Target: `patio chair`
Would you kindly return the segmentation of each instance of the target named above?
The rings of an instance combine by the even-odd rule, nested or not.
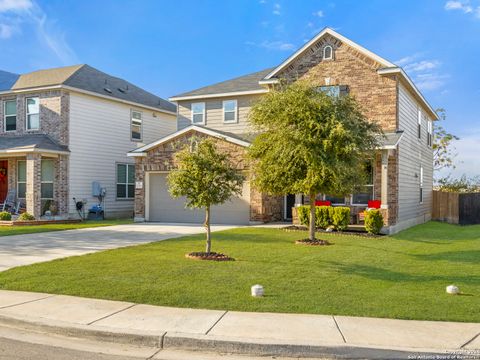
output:
[[[8,189],[7,195],[3,203],[0,203],[0,207],[2,212],[7,210],[8,209],[13,209],[15,205],[16,191],[15,189],[10,189],[9,191]]]
[[[381,200],[369,200],[367,204],[367,208],[363,211],[358,213],[358,222],[364,221],[365,219],[365,212],[369,210],[376,209],[380,209],[381,207]]]

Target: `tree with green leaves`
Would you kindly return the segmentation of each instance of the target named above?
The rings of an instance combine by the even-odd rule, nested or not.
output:
[[[457,155],[453,143],[454,141],[459,140],[459,137],[448,132],[443,128],[444,127],[437,123],[435,125],[435,135],[433,144],[434,158],[434,170],[437,171],[442,169],[451,168],[455,168],[454,160]],[[441,108],[436,110],[440,120],[442,121],[446,119],[446,111]]]
[[[315,198],[317,194],[322,193],[343,195],[351,192],[365,177],[364,163],[366,159],[372,158],[381,131],[377,124],[367,121],[356,101],[350,96],[337,97],[326,94],[307,82],[299,81],[292,84],[284,84],[266,94],[252,107],[249,117],[254,129],[259,132],[248,151],[252,164],[253,184],[262,191],[274,195],[281,195],[291,193],[301,193],[308,194],[310,198],[309,240],[315,241]]]
[[[190,146],[187,146],[176,154],[175,159],[176,169],[170,172],[168,176],[169,191],[173,197],[186,197],[186,207],[191,208],[205,208],[206,250],[207,255],[211,253],[211,237],[210,224],[211,206],[222,204],[229,200],[234,195],[241,194],[244,176],[236,170],[230,160],[228,155],[217,150],[215,141],[208,139],[197,142],[195,139]]]

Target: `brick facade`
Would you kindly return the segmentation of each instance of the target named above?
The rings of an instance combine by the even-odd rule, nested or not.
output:
[[[20,136],[28,134],[45,134],[49,136],[59,144],[69,146],[69,124],[70,108],[69,93],[62,90],[53,90],[12,95],[5,95],[0,97],[0,141],[2,136]],[[47,156],[38,153],[28,153],[21,157],[5,157],[8,161],[8,182],[9,189],[17,189],[17,161],[26,159],[27,165],[26,199],[18,199],[25,202],[27,211],[37,218],[41,216],[42,211],[41,198],[41,160]],[[48,154],[49,159],[53,159],[55,164],[54,189],[54,201],[58,210],[58,215],[64,216],[68,214],[69,190],[68,174],[69,160],[69,155],[59,155],[51,158],[52,154]],[[40,130],[26,130],[26,100],[30,97],[39,97],[40,107]],[[4,132],[4,101],[16,99],[17,109],[17,126],[15,132]]]
[[[192,130],[189,132],[156,147],[147,152],[146,156],[142,157],[136,157],[136,182],[142,182],[143,186],[135,189],[135,219],[145,219],[145,181],[146,173],[153,171],[169,171],[175,168],[174,154],[186,146],[191,146],[193,141],[199,141],[209,136]],[[276,197],[259,193],[252,185],[250,188],[250,220],[257,222],[265,222],[281,219],[283,202],[282,197]],[[248,173],[249,169],[245,156],[245,148],[241,146],[227,141],[214,138],[215,139],[218,150],[229,154],[231,161],[238,170],[243,172]]]

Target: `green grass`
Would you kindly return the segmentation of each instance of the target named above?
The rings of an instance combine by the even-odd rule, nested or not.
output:
[[[391,237],[370,238],[354,236],[325,234],[320,235],[335,244],[327,247],[313,247],[294,245],[294,240],[306,237],[306,233],[285,231],[277,229],[243,228],[213,233],[213,250],[226,253],[237,259],[233,262],[196,261],[183,257],[187,252],[204,250],[204,236],[198,235],[64,259],[12,269],[0,274],[0,288],[55,293],[169,306],[248,311],[330,314],[415,319],[480,322],[480,226],[463,227],[431,222],[410,229]],[[251,298],[250,286],[258,283],[264,285],[266,293],[265,298]],[[445,294],[445,287],[453,283],[458,285],[465,294],[457,296]]]
[[[79,223],[65,224],[31,225],[33,226],[0,226],[0,237],[3,236],[17,235],[46,232],[67,230],[87,228],[108,226],[124,224],[132,223],[132,220],[103,220],[101,221],[87,221]]]

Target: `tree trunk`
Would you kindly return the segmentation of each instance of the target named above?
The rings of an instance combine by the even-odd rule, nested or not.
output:
[[[314,241],[315,239],[315,200],[316,194],[312,193],[309,194],[310,198],[310,209],[309,228],[309,240]]]
[[[211,248],[211,241],[210,222],[210,206],[207,206],[206,209],[206,216],[204,225],[206,229],[207,238],[206,243],[206,253],[209,254],[210,254]]]

